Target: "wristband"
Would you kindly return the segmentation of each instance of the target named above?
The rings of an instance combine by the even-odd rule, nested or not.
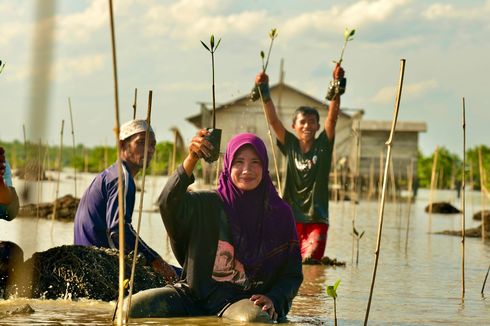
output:
[[[253,88],[250,94],[250,100],[253,101],[260,99],[260,95],[261,92],[262,97],[262,101],[265,103],[271,100],[269,87],[268,83],[262,83],[260,84],[256,84]],[[259,94],[259,87],[260,88],[260,92]]]

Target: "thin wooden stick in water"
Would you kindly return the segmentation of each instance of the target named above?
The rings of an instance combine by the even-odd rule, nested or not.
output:
[[[257,87],[260,97],[264,114],[266,118],[266,122],[267,126],[269,141],[270,141],[271,149],[273,157],[274,166],[276,174],[278,191],[280,194],[282,190],[282,187],[280,177],[280,172],[278,167],[276,154],[275,151],[275,147],[272,136],[270,128],[269,118],[265,107],[265,103],[263,101],[263,96],[260,87]]]
[[[478,150],[479,171],[480,177],[480,187],[481,207],[481,220],[482,222],[481,227],[482,237],[482,241],[485,241],[485,196],[483,192],[485,178],[484,177],[484,173],[482,159],[481,147],[479,147]]]
[[[37,197],[36,214],[36,218],[39,219],[40,197],[41,199],[41,176],[42,170],[41,153],[42,147],[41,139],[39,139],[38,148],[38,159],[37,188]]]
[[[465,175],[466,153],[466,133],[465,110],[465,99],[463,96],[462,101],[462,118],[463,140],[463,158],[462,181],[462,194],[461,198],[462,204],[461,227],[462,237],[461,241],[462,259],[461,264],[462,262],[462,291],[461,295],[462,301],[464,301],[465,291]]]
[[[402,90],[403,81],[405,65],[405,59],[401,59],[400,66],[400,76],[399,81],[398,90],[392,123],[390,135],[388,141],[386,142],[387,148],[387,155],[383,179],[383,183],[379,213],[378,231],[377,238],[377,242],[375,254],[375,260],[368,304],[366,311],[364,323],[365,326],[367,325],[375,282],[379,256],[380,254],[380,249],[384,209],[386,187],[388,176],[388,172],[390,161],[392,144],[397,120],[400,101]]]
[[[133,106],[132,104],[133,112],[133,120],[137,119],[136,118],[137,104],[137,88],[135,88],[134,99]]]
[[[484,291],[486,283],[490,270],[490,264],[489,266],[486,273],[482,287],[481,292],[482,296],[484,293]]]
[[[124,288],[124,255],[125,251],[124,234],[124,226],[125,220],[124,215],[123,176],[123,172],[122,163],[120,158],[121,148],[119,138],[120,129],[119,108],[118,83],[117,72],[117,66],[116,47],[114,25],[113,5],[112,0],[108,0],[109,8],[111,41],[113,68],[114,88],[115,110],[115,125],[114,132],[116,140],[117,152],[118,162],[117,160],[118,172],[118,202],[119,224],[119,281],[118,300],[114,314],[113,321],[119,306],[117,325],[122,325],[124,316],[123,312]]]
[[[57,204],[59,196],[60,176],[61,176],[62,164],[62,160],[63,140],[64,124],[64,120],[62,120],[60,136],[60,145],[57,164],[57,181],[56,188],[55,203],[54,201],[52,220],[55,220],[57,215]]]
[[[144,156],[143,161],[141,190],[139,206],[137,226],[136,233],[136,237],[131,272],[129,287],[129,291],[127,299],[127,303],[125,320],[127,321],[129,317],[129,311],[131,307],[131,300],[133,291],[135,271],[138,251],[139,239],[139,235],[141,227],[141,220],[143,208],[143,203],[145,188],[146,168],[148,160],[148,151],[150,134],[151,118],[152,96],[152,89],[149,92],[148,104],[147,119],[146,118],[147,125],[147,129],[145,133]]]
[[[431,232],[432,218],[432,209],[433,205],[435,188],[436,178],[436,170],[438,158],[438,147],[437,145],[434,154],[434,156],[432,165],[431,180],[429,196],[429,224],[428,229],[429,233]]]
[[[70,116],[71,124],[72,146],[73,144],[73,155],[72,160],[73,158],[74,178],[74,197],[77,198],[77,177],[76,158],[76,149],[75,142],[74,127],[72,111],[71,103],[71,99],[69,97],[68,99]]]
[[[407,168],[407,186],[408,190],[407,203],[407,218],[406,233],[405,250],[405,254],[407,253],[408,249],[409,230],[410,226],[411,208],[412,199],[413,193],[413,159],[412,159],[410,164]]]

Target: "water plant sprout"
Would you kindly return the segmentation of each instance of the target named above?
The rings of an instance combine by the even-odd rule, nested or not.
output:
[[[2,63],[1,59],[0,62],[0,72],[1,74],[5,66],[5,63]]]
[[[270,32],[269,31],[270,43],[266,61],[264,63],[264,60],[265,56],[264,51],[259,52],[262,59],[262,68],[264,73],[266,72],[268,65],[272,47],[273,45],[274,40],[278,35],[277,30],[276,28],[272,28]]]
[[[357,247],[356,256],[356,266],[358,265],[359,257],[359,246],[360,240],[363,236],[365,232],[366,231],[362,231],[360,234],[355,227],[354,225],[353,227],[353,235],[357,243],[356,249]]]
[[[326,292],[328,296],[333,298],[334,302],[334,325],[337,326],[337,322],[336,305],[337,293],[337,289],[341,281],[339,278],[333,285],[331,285],[327,286]]]
[[[214,58],[214,54],[217,49],[218,48],[221,41],[221,37],[218,41],[215,47],[215,40],[214,35],[210,35],[210,41],[209,48],[202,40],[200,41],[203,46],[207,50],[211,53],[212,63],[212,89],[213,111],[213,129],[215,129],[216,125],[216,118],[215,109],[216,111],[215,102],[215,79]]]

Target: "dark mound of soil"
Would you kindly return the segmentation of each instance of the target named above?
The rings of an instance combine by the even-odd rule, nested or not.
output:
[[[43,252],[36,253],[24,263],[19,273],[14,274],[14,278],[7,287],[6,291],[7,297],[17,292],[21,297],[52,299],[62,298],[69,299],[85,298],[108,301],[115,300],[118,295],[118,287],[119,259],[117,250],[72,245],[52,248]],[[165,285],[164,277],[155,273],[151,267],[147,265],[142,256],[137,262],[133,289],[133,293],[152,288],[161,287]],[[132,253],[125,258],[125,279],[130,279]]]
[[[478,237],[478,238],[482,236],[482,229],[481,224],[480,226],[473,228],[465,229],[465,237]],[[440,234],[457,236],[461,236],[461,230],[446,230],[439,232],[435,232],[435,234]],[[490,239],[490,223],[485,223],[485,237],[489,239]]]
[[[485,224],[490,224],[490,210],[485,210],[484,209],[483,214],[485,220]],[[482,213],[482,211],[480,211],[473,214],[473,220],[477,220],[481,221]]]
[[[345,266],[346,264],[345,262],[341,261],[339,261],[335,258],[332,259],[327,256],[326,256],[319,260],[312,258],[305,258],[302,263],[305,265],[317,265],[336,266]]]
[[[435,202],[433,203],[432,204],[432,213],[439,214],[454,214],[461,213],[461,211],[449,203],[447,202]],[[425,212],[429,212],[430,208],[430,203],[429,205],[425,207]]]
[[[76,212],[80,199],[76,198],[71,195],[66,195],[56,200],[56,219],[66,221],[73,221],[75,216]],[[38,212],[38,204],[30,204],[21,206],[19,210],[18,217],[36,217],[39,215],[39,217],[49,219],[53,217],[54,203],[52,203],[43,203],[39,204],[39,213]]]

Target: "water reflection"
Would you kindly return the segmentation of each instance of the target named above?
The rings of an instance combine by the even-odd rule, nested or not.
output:
[[[386,203],[380,258],[369,321],[369,325],[489,325],[490,303],[487,298],[490,286],[485,287],[487,294],[482,298],[480,293],[484,277],[490,261],[490,240],[483,244],[481,239],[470,238],[466,239],[466,297],[463,305],[461,301],[461,238],[428,233],[428,216],[424,211],[428,198],[428,193],[420,189],[418,201],[412,205],[408,246],[405,253],[407,214],[406,202]],[[354,210],[349,202],[331,202],[331,223],[326,253],[330,257],[348,262],[346,267],[328,268],[324,266],[303,266],[305,279],[288,317],[293,325],[333,325],[333,301],[325,293],[326,286],[341,278],[341,283],[338,289],[337,314],[340,325],[362,325],[368,300],[374,257],[378,217],[377,202],[362,202],[357,206],[356,229],[366,232],[360,243],[359,265],[352,264],[352,215]],[[114,303],[86,300],[75,302],[60,300],[0,300],[0,325],[108,325],[111,320]],[[24,249],[25,259],[29,258],[33,252],[46,250],[52,247],[73,242],[73,223],[57,222],[32,218],[18,218],[10,223],[0,221],[0,239],[14,241]],[[163,224],[158,213],[144,212],[142,222],[142,238],[167,259],[176,264],[169,247]],[[203,325],[232,324],[214,317],[198,318],[147,319],[132,321],[132,325]],[[446,215],[432,214],[432,230],[459,229],[461,215]],[[165,180],[162,176],[154,179],[148,177],[150,188],[145,195],[144,209],[151,209]],[[468,228],[480,225],[470,218],[479,208],[476,193],[467,193],[466,224]],[[36,312],[30,315],[7,315],[6,311],[28,302]],[[60,191],[60,195],[70,192],[74,181],[63,177]],[[438,192],[436,200],[453,199],[453,205],[459,207],[453,192]],[[45,201],[53,195],[53,183],[47,182],[43,185]],[[84,189],[91,180],[90,176],[79,181],[78,189]],[[38,234],[39,243],[32,243],[31,236],[34,231]]]

